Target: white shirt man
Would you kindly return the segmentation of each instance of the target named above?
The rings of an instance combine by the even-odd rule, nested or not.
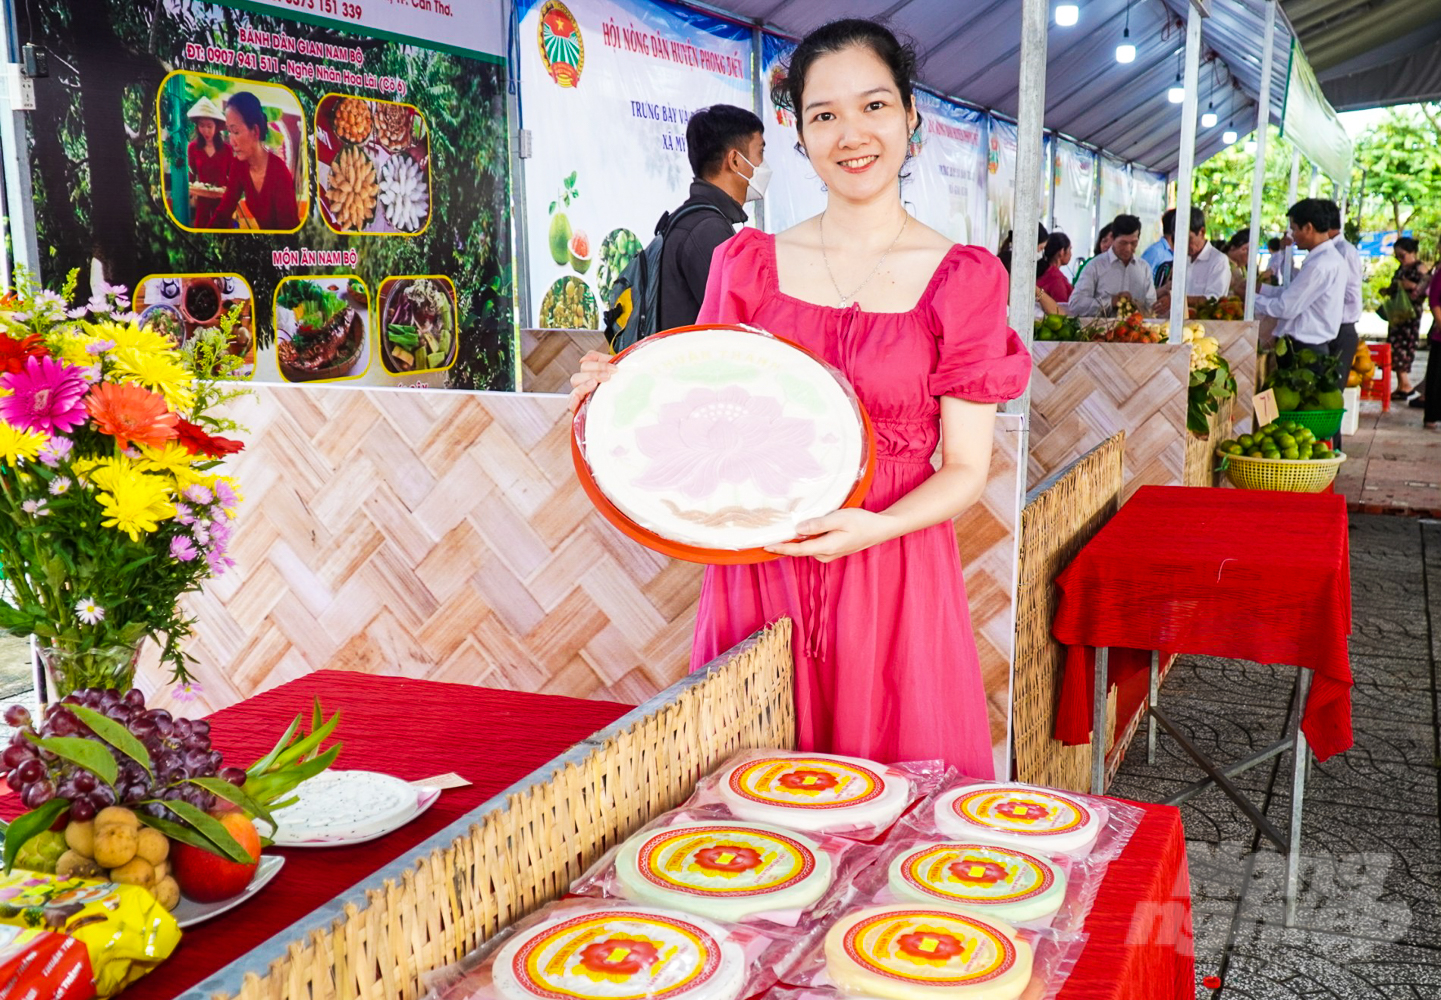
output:
[[[1090,317],[1113,314],[1121,297],[1129,298],[1139,310],[1150,313],[1157,299],[1150,267],[1136,253],[1139,243],[1139,230],[1128,234],[1115,236],[1111,248],[1091,260],[1081,272],[1068,302],[1068,313],[1073,316]]]
[[[1230,258],[1211,244],[1206,238],[1203,230],[1201,234],[1191,234],[1189,249],[1195,252],[1189,257],[1186,278],[1188,299],[1197,301],[1209,298],[1223,298],[1230,294],[1232,277]],[[1171,291],[1171,281],[1167,280],[1159,291],[1162,308],[1168,305]],[[1171,273],[1174,277],[1174,268]]]
[[[1360,320],[1362,313],[1362,288],[1364,281],[1363,265],[1356,248],[1334,230],[1331,240],[1347,265],[1347,277],[1340,324],[1355,324]]]
[[[1257,315],[1274,317],[1279,321],[1275,330],[1276,337],[1289,336],[1299,343],[1319,346],[1336,339],[1341,324],[1347,279],[1347,263],[1326,230],[1316,231],[1309,222],[1299,230],[1293,220],[1292,231],[1296,245],[1308,251],[1304,264],[1295,274],[1290,283],[1284,286],[1262,285],[1255,306]]]

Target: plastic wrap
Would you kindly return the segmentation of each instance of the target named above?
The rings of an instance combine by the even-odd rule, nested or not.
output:
[[[85,946],[74,938],[51,932],[0,925],[0,1000],[90,1000],[95,994],[89,958]]]
[[[523,920],[461,961],[426,977],[426,1000],[727,1000],[754,996],[777,983],[776,970],[795,949],[795,933],[770,933],[748,925],[724,924],[680,911],[582,897],[562,900]]]
[[[756,328],[734,325],[680,327],[645,339],[615,356],[613,375],[583,402],[573,420],[572,451],[576,472],[587,495],[609,521],[636,541],[668,556],[702,563],[739,564],[776,559],[764,546],[794,540],[799,522],[862,503],[875,469],[875,436],[863,405],[843,373],[800,346]]]
[[[571,887],[571,893],[689,912],[721,922],[760,922],[792,927],[824,919],[874,859],[874,854],[847,838],[823,834],[805,834],[772,825],[698,816],[695,811],[680,810],[663,816],[608,853]]]
[[[1139,808],[1117,800],[1014,783],[1003,783],[951,777],[912,823],[917,833],[934,839],[997,844],[1053,858],[1061,855],[1105,865],[1119,856],[1144,815]]]
[[[182,936],[173,916],[144,887],[81,879],[63,879],[58,876],[15,869],[9,876],[0,876],[0,924],[15,927],[44,929],[73,937],[87,948],[96,996],[110,997],[170,956]]]
[[[801,832],[840,835],[854,840],[872,841],[881,837],[920,800],[937,788],[946,771],[941,761],[914,762],[885,765],[859,758],[776,749],[757,749],[737,754],[700,782],[684,809],[708,817],[726,816],[743,821],[763,823]]]

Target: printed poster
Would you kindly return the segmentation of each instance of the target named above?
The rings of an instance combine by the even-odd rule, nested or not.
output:
[[[1098,157],[1099,169],[1099,225],[1103,227],[1111,222],[1117,215],[1131,213],[1133,196],[1131,169],[1128,163],[1103,154]],[[1089,257],[1095,245],[1094,240],[1081,256]]]
[[[1011,231],[1014,206],[1018,131],[1015,123],[990,115],[988,124],[987,230],[990,250],[997,251],[1007,232]],[[1051,170],[1041,170],[1044,188],[1041,198],[1041,223],[1050,228],[1050,194],[1052,187]],[[1043,144],[1043,163],[1049,162],[1051,139],[1047,134]]]
[[[923,135],[921,149],[904,170],[910,177],[903,182],[902,195],[918,220],[944,234],[954,242],[991,248],[987,226],[986,182],[987,178],[986,114],[921,90],[916,90],[916,104],[922,118]]]
[[[532,134],[533,150],[525,169],[530,309],[523,321],[540,328],[600,329],[606,293],[630,259],[652,238],[658,218],[687,199],[692,176],[684,139],[691,113],[719,102],[753,110],[751,30],[746,26],[658,0],[518,0],[522,124]]]
[[[1159,174],[1134,166],[1132,173],[1133,194],[1131,214],[1139,216],[1142,226],[1141,248],[1145,249],[1162,237],[1161,217],[1169,206],[1168,182],[1165,175]]]
[[[497,5],[425,0],[407,5],[249,0],[120,4],[94,0],[34,0],[17,11],[19,32],[48,51],[51,76],[37,80],[30,141],[42,280],[58,284],[72,268],[82,272],[82,287],[101,281],[130,287],[136,312],[180,342],[205,337],[241,360],[237,375],[265,381],[347,381],[375,385],[513,389],[517,362],[512,308],[507,125],[502,13]]]
[[[762,67],[762,119],[765,127],[766,159],[774,171],[763,203],[764,227],[770,233],[780,232],[822,212],[827,204],[824,187],[805,155],[797,148],[798,138],[794,114],[775,100],[775,88],[782,79],[795,43],[784,38],[766,33],[762,35],[761,63]]]
[[[1096,199],[1096,156],[1092,151],[1063,138],[1053,144],[1054,190],[1053,230],[1064,232],[1072,241],[1072,261],[1066,270],[1070,277],[1079,269],[1080,261],[1094,244]]]

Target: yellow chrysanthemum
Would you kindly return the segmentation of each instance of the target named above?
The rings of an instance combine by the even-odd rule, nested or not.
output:
[[[137,384],[160,394],[174,411],[188,411],[194,404],[193,373],[168,351],[163,353],[118,347],[111,355],[115,369],[122,382]]]
[[[38,456],[40,449],[49,441],[49,436],[42,432],[20,429],[0,420],[0,459],[5,465],[13,467],[18,461],[34,461]]]
[[[176,359],[178,355],[171,341],[154,329],[133,324],[107,323],[87,324],[85,328],[93,340],[102,341],[114,341],[116,351],[133,350],[146,355],[164,355]]]
[[[51,334],[47,342],[52,355],[75,367],[88,368],[95,364],[98,358],[88,350],[88,345],[96,342],[98,338],[75,332]]]
[[[103,509],[102,525],[124,532],[134,541],[139,541],[140,534],[157,531],[160,522],[176,515],[176,509],[169,499],[169,488],[166,481],[156,475],[113,469],[97,470],[94,476],[105,476],[107,491],[97,494],[97,501]]]
[[[198,461],[207,461],[206,457],[194,455],[183,446],[174,442],[167,442],[162,449],[144,445],[138,446],[143,457],[138,464],[138,468],[143,471],[161,473],[175,477],[178,481],[183,477],[193,475],[190,468],[192,463]]]
[[[127,481],[141,472],[135,461],[123,455],[115,455],[110,457],[81,459],[72,463],[72,467],[87,484],[103,490],[110,490],[113,484]]]

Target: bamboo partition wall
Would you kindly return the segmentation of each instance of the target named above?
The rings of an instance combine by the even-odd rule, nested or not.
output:
[[[1065,651],[1050,633],[1058,596],[1053,580],[1117,510],[1123,494],[1124,433],[1116,433],[1028,494],[1022,517],[1013,721],[1017,781],[1083,792],[1090,790],[1091,745],[1066,747],[1053,737]],[[1114,747],[1117,688],[1111,688],[1106,738],[1108,751]]]
[[[651,819],[685,801],[697,780],[735,752],[750,748],[795,746],[790,623],[784,619],[608,728],[533,774],[512,795],[483,804],[350,892],[333,900],[194,989],[194,995],[239,1000],[414,1000],[423,993],[421,976],[459,960],[499,930],[560,896],[601,855]]]

